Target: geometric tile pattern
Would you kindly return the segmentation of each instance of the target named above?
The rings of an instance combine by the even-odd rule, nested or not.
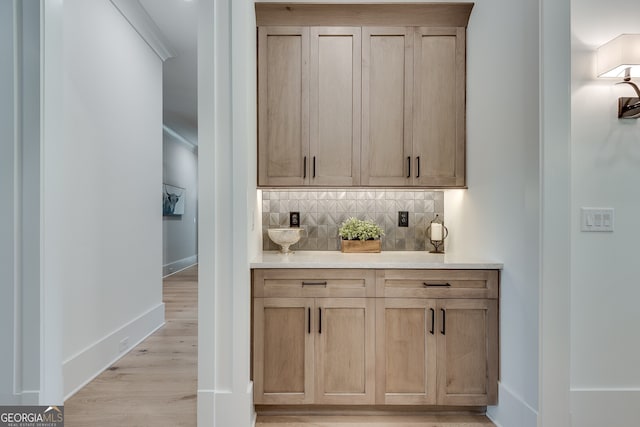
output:
[[[340,250],[338,229],[345,220],[351,217],[372,220],[383,228],[385,234],[382,238],[382,249],[390,251],[399,250],[425,250],[425,231],[429,223],[438,214],[444,221],[444,195],[443,191],[369,189],[363,190],[329,189],[325,190],[289,190],[285,191],[271,190],[262,190],[262,229],[264,250],[276,250],[280,248],[268,238],[267,229],[271,227],[289,227],[289,212],[300,212],[301,226],[306,229],[308,235],[290,249],[296,250]],[[409,227],[398,227],[398,211],[409,211]],[[432,249],[431,245],[427,243],[427,249]]]

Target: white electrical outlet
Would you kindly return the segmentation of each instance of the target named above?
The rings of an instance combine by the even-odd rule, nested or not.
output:
[[[581,210],[581,231],[586,232],[614,232],[614,208],[589,208],[583,207]]]
[[[121,353],[125,351],[129,346],[129,337],[126,337],[120,341],[119,346],[119,352]]]

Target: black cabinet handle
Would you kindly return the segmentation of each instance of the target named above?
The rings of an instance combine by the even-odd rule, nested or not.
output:
[[[304,156],[303,165],[303,179],[306,178],[307,174],[307,158],[308,157]]]
[[[446,335],[446,313],[445,309],[441,308],[442,316],[442,326],[441,333],[442,335]]]
[[[416,156],[417,166],[417,173],[416,178],[419,178],[420,176],[420,156],[418,156],[417,158]]]
[[[327,282],[326,281],[320,282],[304,282],[303,280],[302,284],[303,288],[305,286],[322,286],[326,287],[327,286]]]
[[[311,334],[311,309],[312,308],[308,307],[308,334]]]
[[[407,174],[407,178],[410,178],[411,176],[411,158],[409,155],[407,158],[408,171]]]
[[[316,156],[313,156],[313,178],[317,177],[316,176]]]
[[[423,282],[423,286],[426,287],[451,287],[451,284],[449,283],[429,283]]]
[[[432,308],[430,308],[431,316],[431,323],[430,334],[433,335],[434,335],[435,323],[435,310]]]
[[[322,332],[322,310],[323,309],[319,308],[319,334],[323,333]]]

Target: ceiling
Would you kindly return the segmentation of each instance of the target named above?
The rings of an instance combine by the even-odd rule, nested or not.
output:
[[[166,60],[163,67],[163,124],[194,145],[197,145],[197,8],[197,1],[177,0],[138,0],[155,22],[167,40],[170,48],[175,52],[175,56]]]

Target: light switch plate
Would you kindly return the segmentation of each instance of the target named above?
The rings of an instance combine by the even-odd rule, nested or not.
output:
[[[583,207],[581,210],[581,231],[586,232],[614,232],[614,208],[593,208]]]

